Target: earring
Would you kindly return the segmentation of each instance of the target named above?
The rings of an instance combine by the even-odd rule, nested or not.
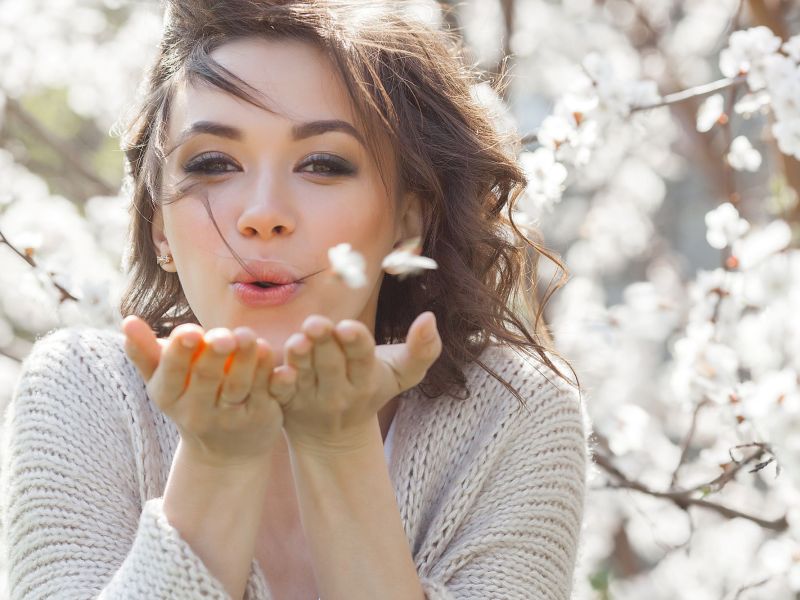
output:
[[[159,265],[163,265],[172,262],[172,256],[168,254],[169,255],[161,256],[157,256],[157,264]]]

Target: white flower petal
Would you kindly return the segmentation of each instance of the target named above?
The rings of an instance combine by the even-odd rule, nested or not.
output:
[[[346,243],[342,243],[329,249],[328,256],[334,273],[342,279],[348,287],[355,288],[366,286],[365,261],[362,255],[356,251],[352,250],[351,244]]]
[[[394,275],[409,275],[414,274],[426,269],[434,269],[438,268],[436,261],[430,258],[417,255],[407,251],[401,250],[397,250],[385,257],[381,265],[387,273]]]
[[[743,136],[737,136],[733,141],[729,152],[727,155],[727,159],[732,168],[741,171],[757,171],[761,164],[762,160],[761,154],[757,150],[753,148],[747,137]]]
[[[698,110],[696,120],[696,129],[700,132],[707,132],[715,125],[722,114],[724,110],[724,99],[722,94],[715,94],[708,97],[701,105]]]

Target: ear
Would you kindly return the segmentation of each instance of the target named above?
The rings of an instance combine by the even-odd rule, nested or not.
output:
[[[403,195],[396,229],[395,244],[407,239],[421,236],[423,231],[422,199],[415,193],[409,192]]]
[[[151,226],[151,234],[157,255],[163,256],[171,254],[168,240],[164,232],[163,215],[160,209],[156,209],[153,216]],[[175,272],[174,261],[161,266],[165,270],[171,272]]]

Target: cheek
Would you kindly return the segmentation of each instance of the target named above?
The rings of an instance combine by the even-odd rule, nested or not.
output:
[[[189,196],[171,205],[164,207],[164,220],[171,246],[177,252],[181,252],[185,248],[211,248],[214,238],[211,233],[217,234],[212,222],[201,199]],[[223,217],[213,203],[209,204],[218,223],[222,222]]]
[[[324,218],[325,238],[333,240],[337,243],[345,241],[366,252],[379,246],[384,246],[393,234],[394,222],[394,212],[391,199],[386,197],[383,187],[377,184],[359,186],[334,203],[328,205],[332,210]]]

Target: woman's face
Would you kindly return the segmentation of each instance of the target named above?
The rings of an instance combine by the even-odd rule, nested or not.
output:
[[[263,94],[262,102],[276,112],[268,112],[209,85],[186,86],[176,91],[169,122],[164,180],[166,192],[180,184],[200,183],[182,200],[164,205],[155,215],[152,232],[159,255],[171,254],[174,261],[162,267],[176,272],[191,308],[203,328],[249,326],[280,354],[285,341],[311,313],[325,315],[337,322],[348,317],[360,320],[374,331],[377,302],[382,274],[380,263],[396,241],[419,234],[418,208],[409,197],[397,206],[383,184],[378,167],[361,141],[347,92],[327,58],[313,46],[302,42],[248,38],[231,42],[216,49],[211,55],[222,65]],[[249,267],[280,266],[294,278],[306,277],[286,303],[254,307],[240,300],[234,283],[246,276],[216,230],[201,199],[204,193],[223,236]],[[366,259],[367,286],[350,289],[331,274],[327,249],[346,241]],[[395,173],[387,173],[388,189],[394,189]],[[323,121],[318,127],[306,124]]]

